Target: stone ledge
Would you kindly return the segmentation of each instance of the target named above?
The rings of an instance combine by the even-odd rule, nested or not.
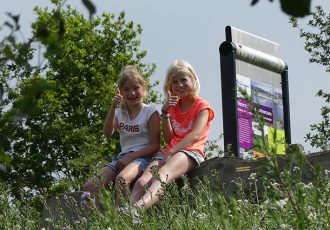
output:
[[[265,170],[264,166],[267,162],[267,158],[262,158],[252,161],[244,160],[240,158],[230,157],[225,157],[221,158],[214,158],[207,160],[198,168],[192,171],[187,175],[191,185],[194,189],[194,187],[198,181],[203,180],[206,175],[212,175],[212,172],[216,172],[219,176],[215,177],[208,177],[214,189],[216,190],[220,189],[226,196],[231,196],[235,194],[237,190],[237,186],[235,182],[239,180],[245,182],[247,182],[252,173],[258,173],[259,177]],[[307,183],[314,179],[313,168],[320,166],[323,173],[327,170],[330,170],[330,151],[323,152],[318,152],[305,155],[305,162],[302,174],[302,181]],[[286,155],[278,155],[277,160],[280,167],[283,167],[290,162],[293,155],[288,154]]]

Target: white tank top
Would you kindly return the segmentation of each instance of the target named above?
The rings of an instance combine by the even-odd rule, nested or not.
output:
[[[130,119],[127,111],[118,107],[115,111],[115,117],[117,118],[119,127],[118,129],[120,136],[121,153],[124,153],[132,151],[137,151],[143,148],[150,143],[149,131],[148,126],[148,122],[152,114],[158,110],[149,105],[143,104],[139,114],[135,119],[131,120]]]

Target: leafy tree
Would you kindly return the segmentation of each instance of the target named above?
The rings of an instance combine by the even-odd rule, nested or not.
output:
[[[290,21],[294,27],[298,28],[300,32],[300,37],[305,38],[305,50],[310,53],[311,57],[309,60],[312,63],[316,63],[321,65],[325,67],[326,72],[330,72],[330,14],[325,13],[321,6],[316,6],[314,11],[311,16],[307,24],[310,28],[310,30],[304,29],[299,25],[296,18],[291,18]],[[311,145],[315,147],[321,148],[321,150],[330,150],[330,110],[329,106],[323,106],[321,109],[321,115],[323,120],[320,123],[311,125],[311,131],[305,137],[306,141],[310,141]],[[316,96],[324,98],[327,103],[330,103],[330,94],[319,90],[316,95]]]
[[[150,77],[155,68],[154,64],[148,65],[142,63],[142,59],[147,55],[146,51],[139,51],[140,42],[137,37],[141,34],[142,28],[130,21],[126,21],[124,12],[120,13],[117,18],[114,14],[105,14],[87,21],[83,15],[70,7],[62,8],[63,0],[52,0],[56,7],[52,10],[35,8],[38,17],[32,26],[33,36],[27,43],[19,43],[7,40],[1,44],[0,50],[5,51],[9,60],[0,65],[0,81],[6,93],[1,101],[0,126],[0,161],[6,165],[8,172],[0,175],[6,183],[11,184],[12,195],[21,200],[31,198],[36,193],[42,193],[46,192],[50,195],[70,189],[78,189],[80,183],[79,179],[91,173],[92,168],[97,162],[102,165],[102,160],[119,151],[118,138],[104,139],[102,131],[104,121],[113,96],[116,91],[115,83],[120,70],[125,64],[132,64],[140,68],[150,86],[149,101],[156,102],[159,96],[151,89],[158,83],[150,85]],[[34,48],[36,44],[42,44],[46,48],[44,60],[35,65],[35,57],[39,51]]]

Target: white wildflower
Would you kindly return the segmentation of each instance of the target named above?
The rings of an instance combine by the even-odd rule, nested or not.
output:
[[[52,222],[52,219],[50,218],[45,218],[45,222]]]
[[[280,208],[282,209],[287,203],[288,202],[288,198],[283,198],[285,199],[282,199],[276,202],[276,205]]]
[[[288,229],[290,227],[286,224],[282,223],[281,225],[280,223],[280,229]]]
[[[262,209],[266,207],[267,207],[270,202],[268,199],[266,200],[265,201],[261,203],[260,208]]]
[[[299,170],[300,170],[300,168],[296,166],[293,168],[293,172],[295,172]]]
[[[199,213],[199,215],[198,213],[196,217],[199,219],[205,219],[207,215],[204,213]]]
[[[36,222],[33,220],[27,220],[27,223],[30,224],[34,224]]]
[[[325,169],[327,170],[325,170],[325,175],[328,176],[330,175],[330,170]]]
[[[277,189],[280,188],[280,184],[276,182],[274,182],[271,184],[273,189]]]
[[[210,198],[209,197],[209,202],[210,206],[213,206],[213,200]]]
[[[86,223],[87,222],[87,218],[86,217],[82,217],[81,220],[82,223]]]
[[[313,184],[312,183],[304,184],[306,183],[300,183],[300,185],[303,186],[301,187],[305,189],[309,189],[313,188]]]
[[[270,203],[270,200],[268,199],[263,202],[266,206],[267,205]]]
[[[251,173],[249,179],[254,180],[255,180],[257,175],[255,174],[257,173]]]
[[[310,220],[314,220],[314,221],[318,219],[317,216],[316,212],[311,210],[308,212],[308,217]]]

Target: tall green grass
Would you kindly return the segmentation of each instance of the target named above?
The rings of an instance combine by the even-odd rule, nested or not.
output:
[[[330,184],[328,171],[322,174],[320,170],[314,169],[314,180],[304,184],[302,180],[303,156],[299,153],[293,153],[291,163],[285,168],[277,168],[276,161],[271,158],[267,161],[267,171],[261,175],[253,172],[247,182],[250,188],[248,193],[240,186],[241,182],[237,181],[237,194],[231,197],[227,197],[218,190],[214,190],[214,181],[221,181],[221,175],[217,174],[209,176],[218,178],[207,178],[197,183],[192,190],[188,178],[183,178],[182,183],[174,183],[164,186],[165,194],[157,205],[140,213],[141,224],[134,224],[130,213],[119,212],[114,208],[114,191],[103,191],[101,198],[104,204],[104,212],[94,211],[89,215],[72,222],[62,218],[43,220],[52,224],[55,229],[234,229],[330,229]],[[37,209],[32,205],[27,204],[23,206],[13,199],[7,196],[6,187],[1,186],[0,205],[0,229],[41,229],[41,217]]]

